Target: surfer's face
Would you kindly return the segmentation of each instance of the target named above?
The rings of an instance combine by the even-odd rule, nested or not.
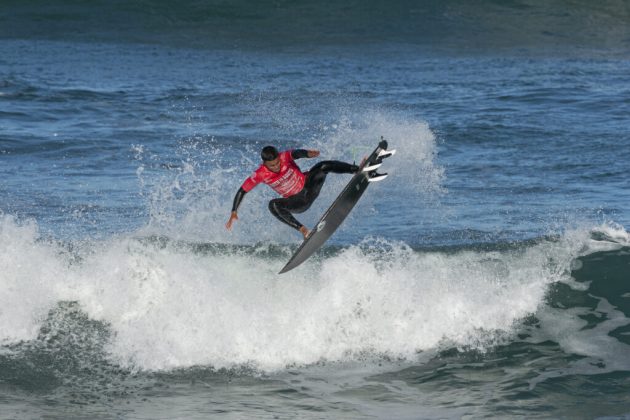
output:
[[[281,164],[280,159],[279,157],[275,159],[270,161],[264,161],[264,166],[268,168],[272,172],[276,173],[280,172]]]

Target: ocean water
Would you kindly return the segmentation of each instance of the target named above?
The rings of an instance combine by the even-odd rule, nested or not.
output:
[[[627,1],[508,1],[225,2],[7,1],[0,2],[0,418],[189,419],[222,418],[368,418],[399,419],[488,418],[630,418],[630,64],[630,6]],[[275,220],[266,207],[274,192],[263,185],[247,194],[232,232],[224,229],[236,190],[258,164],[262,146],[320,149],[321,158],[297,161],[305,170],[323,158],[357,162],[373,149],[382,135],[398,153],[383,164],[390,177],[371,186],[350,216],[322,250],[295,271],[277,275],[301,240],[299,234]],[[311,227],[350,178],[331,174],[316,204],[297,218]]]

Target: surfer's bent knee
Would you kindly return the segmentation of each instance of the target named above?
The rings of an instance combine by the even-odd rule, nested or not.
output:
[[[284,208],[279,204],[282,199],[273,199],[269,201],[268,207],[270,211],[277,219],[295,229],[299,230],[303,225],[293,217],[288,209]]]
[[[268,206],[269,210],[274,216],[278,217],[279,211],[277,207],[277,200],[279,199],[273,199],[269,201]]]

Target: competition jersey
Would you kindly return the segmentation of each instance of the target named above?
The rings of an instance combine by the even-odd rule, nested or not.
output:
[[[264,183],[268,185],[285,198],[296,194],[302,190],[304,186],[306,176],[301,171],[293,159],[290,150],[279,153],[279,157],[281,165],[279,173],[275,173],[270,170],[263,164],[248,178],[245,181],[242,185],[243,190],[247,192],[251,191],[254,187],[260,183]]]

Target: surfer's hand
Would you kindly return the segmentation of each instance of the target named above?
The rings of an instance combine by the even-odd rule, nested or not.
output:
[[[310,233],[309,229],[304,226],[301,226],[299,229],[300,233],[302,233],[304,237],[304,239],[306,239]]]
[[[320,154],[321,153],[317,150],[308,150],[307,153],[308,157],[311,158],[318,157]]]
[[[233,211],[231,214],[229,219],[226,225],[227,230],[231,230],[233,222],[236,220],[238,220],[238,217],[237,212]]]

